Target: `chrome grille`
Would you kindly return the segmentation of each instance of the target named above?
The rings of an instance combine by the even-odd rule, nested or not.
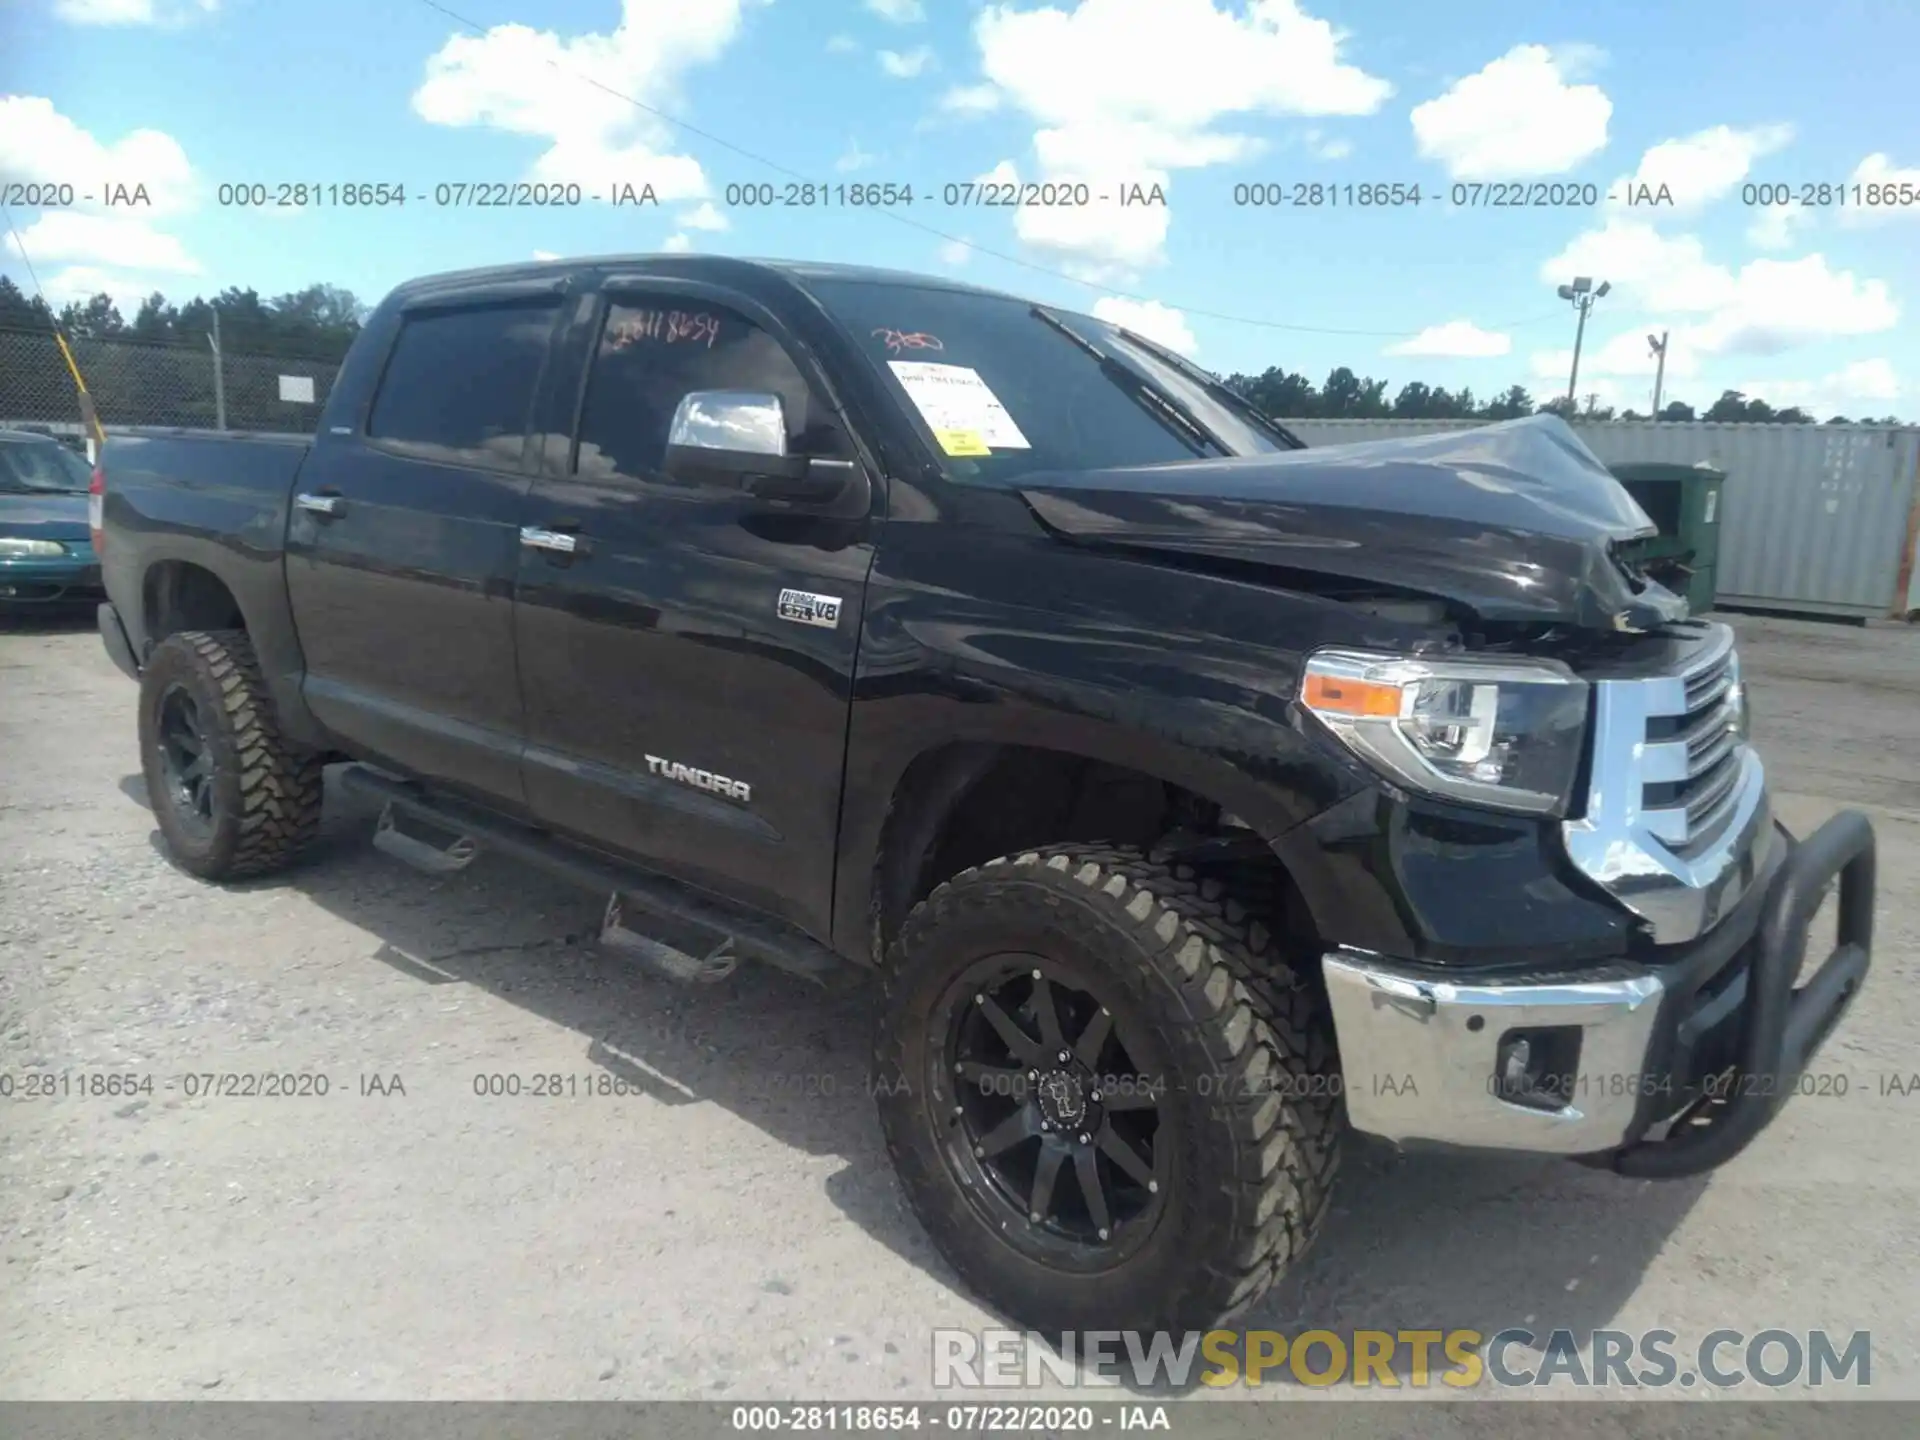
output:
[[[1702,710],[1724,697],[1737,681],[1737,656],[1730,643],[1721,652],[1705,661],[1698,670],[1685,675],[1686,701],[1689,712]]]
[[[1649,762],[1642,781],[1642,804],[1662,834],[1681,856],[1690,856],[1712,841],[1732,813],[1740,786],[1744,695],[1730,632],[1680,675],[1684,709],[1676,714],[1648,714],[1646,756]]]
[[[1730,628],[1708,622],[1699,647],[1672,673],[1636,679],[1602,680],[1595,684],[1592,778],[1584,814],[1562,826],[1568,853],[1575,864],[1648,922],[1658,943],[1684,942],[1705,930],[1743,892],[1771,838],[1772,824],[1762,765],[1745,738],[1745,696]]]

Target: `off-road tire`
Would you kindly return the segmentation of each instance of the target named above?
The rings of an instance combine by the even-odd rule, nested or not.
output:
[[[874,1077],[884,1137],[911,1206],[942,1256],[977,1293],[1018,1324],[1045,1332],[1084,1329],[1197,1330],[1243,1313],[1304,1253],[1325,1219],[1346,1119],[1324,994],[1285,968],[1273,935],[1219,883],[1122,847],[1066,845],[1001,857],[953,877],[910,912],[885,959]],[[1003,951],[1075,955],[1157,1032],[1154,1042],[1169,1059],[1170,1101],[1180,1108],[1180,1142],[1172,1147],[1175,1180],[1150,1237],[1115,1268],[1088,1276],[1046,1267],[1000,1238],[942,1148],[954,1110],[925,1078],[942,1042],[936,1011],[956,978],[981,956]]]
[[[141,676],[139,737],[145,786],[170,860],[186,872],[211,881],[233,881],[271,874],[290,866],[317,833],[323,808],[322,758],[286,741],[250,641],[244,630],[178,632],[166,638],[154,650]],[[197,836],[186,826],[170,801],[156,734],[161,698],[176,684],[186,688],[206,724],[208,746],[213,758],[210,833]]]

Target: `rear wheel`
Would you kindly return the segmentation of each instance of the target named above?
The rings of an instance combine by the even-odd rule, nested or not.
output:
[[[289,865],[317,832],[323,804],[321,758],[289,744],[283,737],[251,644],[244,631],[178,632],[157,645],[141,677],[139,735],[146,789],[170,859],[188,872],[210,880],[235,880],[271,873]]]
[[[876,1074],[883,1130],[910,1202],[940,1251],[969,1284],[1018,1323],[1042,1329],[1201,1329],[1247,1308],[1308,1247],[1326,1211],[1343,1119],[1324,1003],[1275,964],[1267,931],[1218,886],[1118,847],[1064,846],[996,860],[946,882],[909,915],[887,963]]]

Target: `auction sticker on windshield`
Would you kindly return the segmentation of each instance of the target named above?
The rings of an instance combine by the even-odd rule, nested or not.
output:
[[[977,372],[969,367],[928,362],[889,361],[889,366],[946,453],[953,455],[982,455],[994,448],[1027,449],[1031,446],[1003,404]]]

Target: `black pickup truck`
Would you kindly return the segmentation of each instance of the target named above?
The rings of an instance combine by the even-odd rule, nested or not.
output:
[[[1398,1142],[1554,1153],[1639,1178],[1694,1174],[1734,1156],[1766,1125],[1867,974],[1874,898],[1873,831],[1851,811],[1797,842],[1773,817],[1732,637],[1621,558],[1648,518],[1557,417],[1408,439],[1314,449],[1166,347],[1097,319],[946,281],[839,266],[664,255],[521,265],[409,282],[371,314],[310,440],[147,431],[108,439],[94,481],[105,646],[139,686],[138,740],[159,826],[177,865],[216,882],[284,868],[317,828],[324,764],[352,762],[339,782],[383,802],[376,842],[441,870],[490,848],[563,872],[609,896],[604,937],[684,980],[713,979],[752,959],[821,979],[878,972],[874,1083],[886,1141],[911,1204],[959,1275],[1023,1325],[1192,1329],[1241,1312],[1290,1266],[1321,1225],[1347,1127]],[[1837,945],[1798,987],[1813,911],[1838,888]]]

